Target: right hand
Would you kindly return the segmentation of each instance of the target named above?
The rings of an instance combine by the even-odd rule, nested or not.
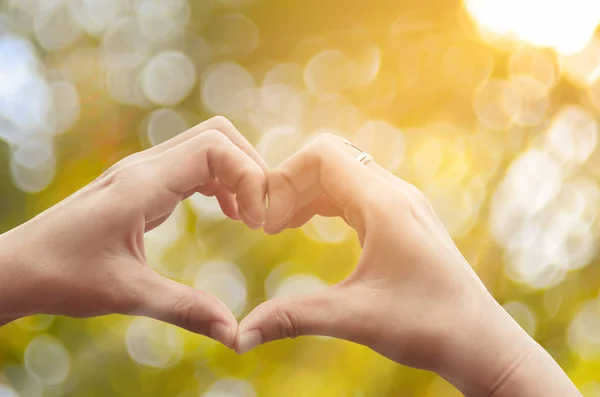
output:
[[[304,335],[322,335],[340,338],[362,344],[399,363],[435,371],[449,380],[466,393],[476,395],[491,394],[505,387],[514,370],[533,355],[539,358],[542,350],[495,301],[455,245],[425,197],[417,188],[394,176],[371,161],[364,165],[355,159],[360,152],[335,135],[323,135],[272,171],[268,178],[269,204],[265,229],[269,233],[277,233],[287,228],[300,227],[315,215],[340,216],[357,232],[363,251],[355,270],[346,280],[326,290],[306,296],[277,298],[259,305],[240,323],[236,350],[241,353],[263,343],[283,338]],[[559,388],[555,384],[551,391],[567,395],[576,390],[558,367],[549,367],[563,377]]]
[[[0,236],[0,324],[31,314],[42,313],[65,315],[73,317],[91,317],[114,313],[149,316],[213,338],[232,348],[239,325],[229,309],[213,295],[184,285],[155,273],[146,262],[144,234],[160,225],[169,217],[180,202],[195,193],[216,196],[224,213],[233,219],[241,219],[247,226],[256,229],[264,223],[267,166],[251,144],[223,117],[215,117],[161,144],[123,159],[86,187],[24,224]]]

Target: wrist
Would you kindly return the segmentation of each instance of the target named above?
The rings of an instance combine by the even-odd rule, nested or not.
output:
[[[467,300],[460,305],[455,323],[461,328],[452,330],[444,344],[445,348],[442,360],[435,370],[439,375],[445,378],[467,396],[487,396],[502,376],[534,347],[535,343],[502,308],[491,296],[477,296]]]
[[[576,389],[567,376],[549,354],[521,328],[499,304],[490,295],[486,302],[479,301],[474,304],[467,304],[464,312],[468,315],[461,324],[465,327],[453,335],[448,343],[448,354],[436,372],[445,378],[467,396],[498,397],[510,396],[519,397],[540,396],[564,396],[579,395]]]
[[[581,396],[581,394],[566,374],[558,364],[537,342],[534,347],[523,354],[497,381],[485,396],[494,397],[514,396],[523,397],[533,397],[542,395],[550,397],[554,396],[558,397]]]
[[[29,295],[31,280],[31,266],[28,265],[26,258],[28,251],[20,247],[17,229],[15,229],[0,235],[0,321],[7,322],[11,321],[1,319],[13,319],[29,315],[34,313],[28,305],[27,298]]]

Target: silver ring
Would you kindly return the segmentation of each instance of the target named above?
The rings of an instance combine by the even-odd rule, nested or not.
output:
[[[354,148],[360,152],[357,156],[355,156],[356,160],[360,163],[364,165],[370,161],[374,161],[374,158],[369,154],[359,147],[351,142],[343,138],[342,139],[342,140],[345,144],[350,146]]]
[[[374,161],[374,158],[369,154],[365,152],[363,152],[357,156],[356,157],[356,158],[358,162],[364,165],[370,161]]]
[[[343,138],[341,138],[344,143],[345,144],[352,147],[356,149],[362,153],[366,152],[359,147],[353,143]]]

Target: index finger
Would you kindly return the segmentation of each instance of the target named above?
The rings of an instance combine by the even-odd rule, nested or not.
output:
[[[265,171],[269,169],[265,161],[262,157],[246,138],[227,118],[220,116],[216,116],[197,125],[162,143],[150,149],[149,152],[154,155],[163,152],[191,139],[204,132],[212,130],[218,131],[225,135],[234,144],[243,151]]]
[[[265,227],[266,232],[277,230],[288,222],[300,198],[305,202],[311,202],[318,199],[323,194],[327,195],[331,202],[343,211],[347,220],[360,234],[364,233],[363,209],[370,204],[381,187],[379,177],[361,163],[344,148],[344,140],[332,134],[323,134],[309,145],[288,159],[269,174],[268,181],[268,192],[269,202]]]
[[[148,221],[157,219],[172,210],[172,199],[181,200],[187,193],[215,180],[235,194],[239,209],[246,217],[248,226],[259,227],[264,223],[265,215],[266,176],[263,170],[243,151],[218,130],[210,130],[196,136],[151,158],[138,168],[138,179],[142,182],[154,187],[155,191],[145,190],[146,204],[144,211]]]

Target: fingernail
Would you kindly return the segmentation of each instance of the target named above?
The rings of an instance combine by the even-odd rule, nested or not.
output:
[[[281,232],[282,230],[282,226],[273,226],[265,225],[264,230],[265,233],[271,235],[277,234]]]
[[[265,222],[263,221],[265,220],[260,221],[255,218],[249,216],[247,212],[242,209],[240,205],[239,209],[240,211],[247,220],[256,228],[262,227]]]
[[[267,219],[264,226],[264,229],[267,234],[277,234],[285,230],[292,217],[292,211],[279,221],[275,221]]]
[[[262,343],[263,341],[261,332],[258,330],[252,330],[241,335],[238,342],[237,351],[238,354],[242,354],[247,352],[253,349]]]
[[[214,322],[210,324],[209,329],[208,336],[220,342],[226,346],[231,348],[232,342],[232,335],[231,328],[222,323],[218,322]]]
[[[276,200],[270,198],[270,199],[267,211],[266,224],[267,224],[273,227],[279,227],[283,225],[289,221],[292,216],[296,203],[296,198],[292,196],[291,197],[283,198],[280,197]]]

